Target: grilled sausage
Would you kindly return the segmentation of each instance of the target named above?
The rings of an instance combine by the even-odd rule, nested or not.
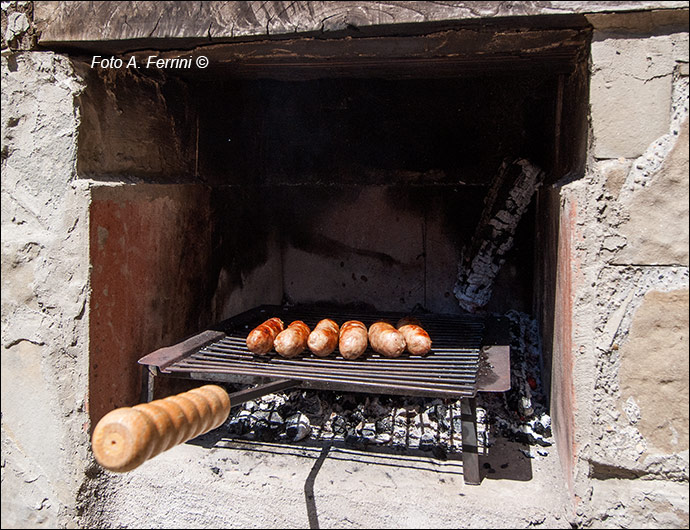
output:
[[[366,326],[361,321],[352,320],[346,322],[341,326],[339,340],[339,351],[344,358],[352,360],[361,356],[367,348],[368,343]]]
[[[282,356],[288,358],[296,357],[306,349],[308,338],[310,334],[310,328],[303,322],[299,320],[292,322],[285,330],[280,332],[276,337],[274,341],[274,349]]]
[[[380,321],[375,323],[370,326],[368,335],[369,341],[374,351],[386,357],[392,358],[400,356],[405,349],[405,341],[404,336],[389,323]]]
[[[247,337],[246,342],[249,351],[259,355],[263,355],[269,352],[273,347],[276,336],[285,329],[283,321],[280,318],[274,317],[267,320],[252,330]]]
[[[421,327],[421,323],[416,319],[412,317],[406,317],[399,320],[396,326],[398,330],[402,333],[405,339],[407,351],[412,355],[424,355],[430,351],[432,342],[427,332]]]
[[[316,326],[309,336],[307,343],[309,348],[314,355],[321,357],[325,357],[329,355],[334,351],[338,344],[339,330],[337,323],[330,319],[322,319]]]

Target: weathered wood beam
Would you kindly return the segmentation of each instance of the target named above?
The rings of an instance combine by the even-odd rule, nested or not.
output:
[[[671,1],[601,2],[506,2],[484,1],[452,2],[332,2],[324,1],[302,2],[270,1],[266,2],[252,1],[229,2],[217,1],[200,2],[182,1],[107,1],[101,2],[79,1],[72,2],[36,1],[34,18],[41,35],[39,44],[49,47],[58,43],[96,41],[187,39],[211,41],[221,39],[261,36],[275,36],[314,32],[329,33],[355,28],[361,30],[389,25],[435,23],[455,21],[550,15],[565,15],[647,9],[670,9],[687,7],[687,2]]]
[[[267,40],[204,45],[187,51],[176,50],[162,51],[147,49],[123,55],[126,64],[130,57],[136,57],[136,64],[143,66],[149,65],[149,57],[162,59],[191,58],[193,63],[201,55],[209,59],[209,70],[215,77],[220,71],[236,77],[268,77],[282,79],[304,79],[318,77],[334,77],[341,75],[367,77],[436,77],[455,76],[477,71],[529,68],[547,68],[552,73],[570,73],[580,59],[588,37],[588,30],[569,29],[522,31],[471,29],[459,29],[436,32],[427,35],[329,39],[309,37],[285,39],[279,42]],[[197,76],[202,73],[197,68],[175,73]]]

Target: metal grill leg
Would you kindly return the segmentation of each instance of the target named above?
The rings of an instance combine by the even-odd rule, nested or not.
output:
[[[461,402],[462,445],[462,450],[464,482],[469,485],[479,485],[481,481],[480,477],[479,468],[476,417],[476,398],[463,398]]]
[[[144,365],[142,367],[142,386],[141,393],[140,402],[150,402],[153,400],[154,390],[154,381],[155,373],[154,375],[153,370],[150,366]]]

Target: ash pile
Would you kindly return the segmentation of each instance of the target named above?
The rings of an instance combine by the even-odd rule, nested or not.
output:
[[[234,409],[221,429],[224,437],[235,440],[318,445],[329,444],[361,449],[385,448],[396,452],[413,453],[423,452],[444,460],[449,454],[462,452],[461,400],[305,390],[294,390],[269,394]],[[504,316],[510,320],[511,374],[511,391],[497,394],[478,394],[477,399],[477,422],[479,450],[485,452],[499,436],[526,445],[521,451],[529,458],[545,457],[553,441],[540,376],[540,349],[536,323],[526,314],[510,311]]]
[[[485,432],[495,436],[500,436],[528,446],[521,450],[527,458],[537,458],[547,456],[554,441],[543,382],[541,377],[542,371],[541,346],[537,322],[527,314],[512,310],[501,316],[508,319],[510,331],[511,387],[507,392],[495,394],[490,393],[479,394],[477,411],[478,423],[485,425]],[[487,440],[489,447],[491,441]]]

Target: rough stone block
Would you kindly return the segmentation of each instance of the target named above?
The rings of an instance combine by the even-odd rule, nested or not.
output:
[[[592,119],[595,141],[594,153],[597,158],[639,157],[651,142],[667,132],[668,127],[672,80],[670,75],[648,81],[629,79],[622,77],[616,80],[607,80],[602,76],[594,75],[591,82],[591,96]]]
[[[632,162],[623,158],[616,159],[604,160],[598,164],[598,169],[605,178],[605,185],[608,192],[615,197],[617,198],[624,184]]]
[[[596,525],[601,528],[688,528],[688,493],[687,484],[654,481],[624,480],[602,480],[593,483],[591,506],[593,518],[602,521]]]
[[[647,293],[633,318],[628,338],[621,348],[620,389],[620,405],[645,438],[650,451],[671,454],[688,450],[688,327],[689,293],[688,288],[669,292],[651,291]],[[633,415],[629,414],[632,402],[638,411]]]
[[[620,234],[627,239],[627,244],[615,256],[615,263],[678,265],[689,265],[688,248],[689,197],[688,178],[688,119],[685,120],[675,145],[669,153],[660,169],[646,186],[636,191],[632,195],[623,205],[629,215],[628,219],[621,224]]]
[[[3,423],[2,528],[36,527],[55,525],[57,508],[54,502],[56,493],[51,486],[51,478],[44,469],[54,459],[53,448],[60,447],[59,419],[50,405],[55,399],[50,384],[49,377],[41,367],[41,360],[48,347],[24,340],[2,351],[2,419]]]
[[[56,493],[49,479],[42,471],[40,464],[31,458],[25,447],[19,444],[4,427],[2,433],[2,496],[1,525],[3,529],[18,528],[59,528],[58,519],[58,506]]]
[[[594,156],[598,158],[635,158],[641,155],[653,141],[664,134],[668,134],[672,91],[672,76],[675,66],[675,59],[683,55],[678,37],[670,36],[644,38],[606,38],[595,33],[592,49],[593,68],[590,89],[591,112],[594,137]]]

